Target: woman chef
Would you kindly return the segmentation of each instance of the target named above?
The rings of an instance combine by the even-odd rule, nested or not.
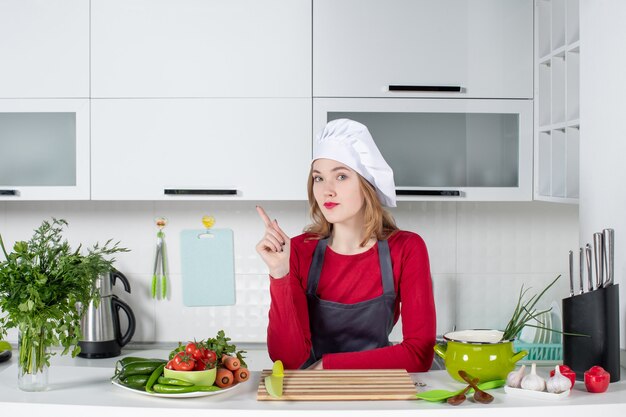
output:
[[[427,250],[424,242],[418,234],[398,229],[392,217],[381,206],[395,207],[395,188],[392,171],[377,148],[366,126],[352,120],[340,119],[329,122],[316,139],[308,184],[308,194],[312,223],[303,234],[290,239],[282,230],[276,220],[271,220],[261,207],[256,207],[265,224],[265,235],[255,248],[269,268],[271,301],[267,342],[270,357],[274,360],[280,359],[286,368],[345,369],[370,368],[403,368],[410,372],[427,371],[431,365],[435,340],[435,311]],[[390,345],[388,337],[401,313],[403,340],[400,344]]]

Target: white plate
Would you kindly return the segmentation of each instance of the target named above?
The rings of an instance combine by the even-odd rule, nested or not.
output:
[[[524,326],[521,331],[519,339],[523,342],[526,343],[534,343],[535,336],[537,332],[538,328],[537,330],[535,327],[528,326]],[[532,320],[529,324],[536,324],[536,320]]]
[[[541,391],[537,391],[529,390],[518,388],[513,388],[506,385],[505,384],[504,389],[505,393],[516,396],[525,398],[529,398],[547,400],[560,400],[564,399],[570,395],[571,390],[568,390],[562,393],[557,394]]]
[[[135,389],[125,386],[120,383],[115,379],[111,380],[112,384],[119,387],[130,391],[134,393],[141,394],[149,396],[157,397],[170,398],[187,398],[202,397],[221,394],[232,390],[236,388],[243,383],[239,383],[235,385],[228,388],[224,388],[219,391],[205,392],[195,392],[175,394],[148,393],[148,392]]]
[[[555,300],[551,304],[551,316],[553,329],[558,331],[562,331],[562,322],[561,313],[559,305]],[[561,333],[551,332],[552,336],[551,339],[551,343],[560,344],[561,342]]]
[[[535,337],[533,341],[534,344],[538,344],[542,343],[544,329],[535,327],[536,330]],[[532,320],[532,325],[540,327],[541,327],[545,326],[539,321],[544,321],[543,316],[544,318],[544,314],[542,313]]]
[[[546,329],[551,329],[552,327],[551,313],[549,312],[548,312],[543,315],[544,326],[546,330],[543,331],[543,339],[541,343],[546,344],[550,343],[552,335],[551,331]]]
[[[538,316],[534,325],[542,327],[538,330],[538,334],[535,340],[535,343],[540,344],[544,344],[548,342],[548,337],[551,332],[545,329],[550,327],[550,312],[544,312]]]

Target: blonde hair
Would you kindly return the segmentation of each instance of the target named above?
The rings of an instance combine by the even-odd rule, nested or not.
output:
[[[359,245],[363,248],[372,237],[378,240],[386,240],[398,229],[393,218],[389,212],[384,209],[376,194],[376,190],[367,180],[357,173],[360,189],[364,196],[364,202],[363,211],[365,232],[364,239]],[[332,231],[332,224],[327,221],[316,201],[313,192],[313,183],[312,168],[311,168],[307,185],[310,216],[313,223],[306,227],[304,231],[314,235],[311,239],[321,239],[329,237]]]

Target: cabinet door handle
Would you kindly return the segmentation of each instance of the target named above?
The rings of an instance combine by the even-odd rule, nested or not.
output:
[[[17,190],[7,189],[0,189],[0,196],[19,196],[19,192]]]
[[[462,92],[462,86],[426,86],[404,85],[389,85],[389,91],[419,92]]]
[[[220,195],[237,195],[237,189],[164,189],[164,194],[167,195]]]
[[[401,189],[396,191],[396,195],[405,196],[433,196],[452,197],[456,197],[461,196],[460,191],[456,190],[409,190]]]

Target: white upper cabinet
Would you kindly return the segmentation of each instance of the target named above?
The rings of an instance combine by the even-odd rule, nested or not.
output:
[[[167,97],[311,97],[311,5],[310,0],[100,0],[91,0],[91,42],[92,97],[107,98],[139,97],[144,98]]]
[[[89,0],[1,0],[0,5],[0,98],[85,98],[89,96]]]
[[[90,194],[89,173],[90,169],[89,118],[89,99],[0,99],[0,200],[89,200]]]
[[[318,97],[414,97],[533,98],[533,0],[313,0],[313,96]]]
[[[193,199],[234,200],[306,200],[306,181],[311,155],[311,99],[96,99],[92,100],[92,200],[188,200]]]
[[[320,131],[328,121],[343,118],[355,120],[367,126],[382,155],[393,170],[398,200],[495,201],[532,201],[533,121],[532,100],[456,99],[314,98],[314,131]]]

